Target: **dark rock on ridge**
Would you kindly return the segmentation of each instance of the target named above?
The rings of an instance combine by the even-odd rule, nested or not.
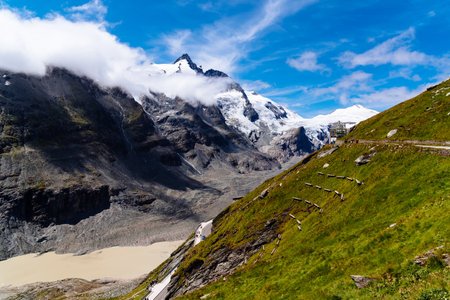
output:
[[[191,59],[190,56],[186,53],[185,53],[177,59],[174,63],[175,64],[182,60],[186,60],[187,61],[190,68],[200,74],[203,74],[203,71],[200,66],[199,68]]]
[[[210,77],[230,77],[225,73],[217,70],[211,69],[207,70],[204,74],[205,76]]]

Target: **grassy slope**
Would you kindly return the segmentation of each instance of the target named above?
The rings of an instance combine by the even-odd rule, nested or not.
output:
[[[296,222],[288,216],[284,216],[284,227],[279,230],[283,237],[279,247],[273,256],[269,255],[276,243],[266,246],[266,252],[257,263],[252,263],[259,253],[254,255],[247,266],[242,267],[225,281],[218,281],[185,297],[191,300],[208,293],[217,298],[247,299],[318,298],[372,298],[376,296],[390,299],[423,297],[441,290],[449,290],[449,272],[438,259],[424,268],[413,264],[414,257],[443,244],[440,253],[449,253],[450,221],[450,162],[445,152],[425,151],[410,145],[364,144],[345,144],[341,148],[328,156],[301,164],[266,182],[239,202],[233,204],[214,232],[191,253],[179,269],[180,273],[195,259],[204,259],[208,264],[208,254],[224,245],[232,248],[245,242],[250,233],[262,229],[266,221],[278,217],[286,209],[302,221],[302,232],[297,231]],[[391,129],[397,128],[399,132],[390,139],[403,140],[407,139],[448,141],[450,129],[448,120],[450,109],[450,80],[412,99],[404,102],[360,124],[348,137],[370,140],[383,140]],[[363,290],[356,289],[350,277],[351,273],[378,278],[378,282]],[[316,211],[308,215],[306,204],[290,200],[293,196],[309,200],[323,207],[324,213],[320,214]],[[274,182],[278,184],[265,199],[255,201],[246,210],[239,209]],[[359,186],[354,182],[317,175],[318,171],[357,178],[366,184]],[[341,201],[331,193],[305,186],[307,182],[344,193],[345,201]],[[367,165],[356,166],[354,160],[363,153],[369,153],[378,152]],[[331,164],[326,170],[321,167],[326,163]]]
[[[447,141],[449,140],[450,124],[448,112],[450,112],[450,96],[446,95],[450,93],[450,79],[443,82],[431,90],[423,93],[407,101],[401,103],[388,110],[384,111],[369,119],[360,123],[354,131],[349,134],[349,138],[356,138],[368,140],[376,140],[385,139],[388,132],[393,129],[398,129],[398,132],[389,139],[394,140],[405,140],[409,139]]]
[[[448,183],[450,164],[448,158],[421,151],[411,146],[394,146],[382,145],[376,146],[378,153],[368,165],[356,166],[353,162],[356,157],[369,150],[373,145],[348,144],[325,158],[313,160],[303,166],[297,166],[292,174],[283,180],[281,175],[273,179],[278,183],[282,183],[282,187],[277,186],[265,199],[256,201],[246,210],[238,211],[243,205],[272,182],[266,183],[238,203],[233,204],[230,211],[215,231],[198,247],[196,257],[206,257],[209,252],[221,244],[236,245],[242,242],[243,236],[262,227],[266,221],[286,209],[302,220],[303,231],[299,232],[293,219],[285,216],[285,226],[281,229],[282,241],[274,256],[269,255],[275,243],[266,247],[266,253],[256,265],[251,262],[227,279],[213,284],[191,294],[186,298],[193,299],[204,294],[211,293],[218,298],[249,299],[253,298],[270,299],[292,298],[311,299],[319,297],[366,298],[377,296],[397,298],[402,294],[406,297],[416,296],[423,290],[448,288],[448,269],[411,266],[414,258],[430,249],[445,244],[444,251],[448,252],[448,239],[450,235],[449,202],[450,187]],[[382,279],[378,286],[363,290],[355,289],[350,274],[368,275]],[[325,163],[329,163],[326,173],[356,177],[366,183],[360,187],[354,182],[316,175]],[[304,198],[320,205],[324,210],[323,215],[317,212],[307,215],[305,204],[291,201],[292,196]],[[305,181],[345,193],[346,200],[342,202],[329,193],[305,186]],[[398,283],[384,286],[390,277],[395,277]],[[398,223],[394,228],[388,228],[391,223]],[[189,264],[189,259],[180,269]]]

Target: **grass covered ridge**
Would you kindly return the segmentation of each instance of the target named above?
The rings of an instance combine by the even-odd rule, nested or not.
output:
[[[396,129],[399,131],[389,139],[394,140],[421,140],[448,141],[450,129],[450,80],[446,80],[433,88],[409,100],[403,102],[395,106],[388,110],[382,112],[369,119],[359,123],[355,130],[350,133],[347,137],[368,140],[374,140],[387,139],[386,136],[390,130]]]
[[[421,267],[413,264],[414,257],[438,246],[444,245],[439,253],[449,253],[448,239],[450,235],[449,201],[450,187],[448,182],[450,167],[449,158],[433,152],[418,149],[411,145],[359,144],[345,144],[329,156],[317,159],[317,152],[308,163],[300,164],[265,183],[241,200],[231,206],[211,235],[193,250],[177,271],[181,274],[195,260],[203,260],[207,265],[209,254],[223,247],[235,248],[251,239],[251,233],[263,229],[265,222],[274,218],[284,218],[280,231],[282,239],[275,253],[270,255],[271,250],[275,247],[275,241],[265,247],[265,252],[255,265],[254,262],[259,252],[249,259],[248,264],[241,267],[225,281],[220,280],[181,298],[195,299],[208,293],[216,299],[354,299],[368,299],[379,297],[388,299],[413,298],[442,293],[449,289],[448,268],[444,267],[439,257],[436,263]],[[363,275],[379,279],[367,289],[357,289],[349,275]],[[316,210],[309,214],[305,202],[292,201],[292,197],[299,197],[317,204],[325,211],[321,214]],[[273,182],[277,183],[267,197],[253,202],[247,208],[241,209],[250,201]],[[367,165],[358,166],[353,162],[360,154],[378,152]],[[305,182],[341,192],[346,199],[342,202],[332,193],[306,186]],[[359,186],[353,181],[318,175],[318,171],[326,173],[356,178],[365,183]],[[297,230],[297,222],[287,215],[281,214],[288,211],[302,221],[302,231]],[[326,162],[331,165],[326,169],[322,167]]]

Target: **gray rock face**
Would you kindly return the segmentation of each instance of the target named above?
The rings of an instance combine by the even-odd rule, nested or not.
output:
[[[198,259],[191,262],[187,268],[183,270],[184,278],[177,276],[173,276],[168,287],[168,293],[166,299],[170,299],[182,295],[206,285],[219,279],[225,278],[235,271],[240,266],[245,263],[246,259],[254,254],[258,251],[263,250],[263,245],[271,242],[278,237],[277,229],[283,221],[281,219],[273,219],[267,222],[263,230],[255,233],[245,238],[250,238],[250,241],[237,248],[230,248],[224,246],[209,255],[205,261]],[[216,223],[224,214],[217,216],[213,223]],[[286,212],[282,217],[286,216],[288,213]]]
[[[368,283],[374,281],[378,280],[374,278],[370,278],[359,275],[350,275],[350,276],[354,282],[357,288],[363,289],[361,288],[366,288]]]
[[[277,107],[271,103],[269,102],[268,102],[265,104],[266,108],[267,108],[273,112],[276,118],[276,119],[280,119],[288,117],[286,112],[283,108],[279,107]]]
[[[306,134],[304,127],[299,127],[301,128],[291,130],[287,132],[280,136],[275,137],[271,142],[270,149],[267,153],[273,157],[277,158],[280,161],[286,161],[292,157],[297,156],[302,156],[317,150],[316,146],[312,144],[310,140]]]
[[[159,130],[175,147],[176,151],[194,164],[197,169],[213,168],[218,164],[224,163],[242,173],[246,173],[256,170],[267,170],[280,167],[276,160],[258,151],[252,143],[238,131],[228,126],[220,110],[216,107],[199,105],[195,107],[179,99],[171,99],[161,94],[152,94],[152,96],[142,100],[145,111],[152,116]]]

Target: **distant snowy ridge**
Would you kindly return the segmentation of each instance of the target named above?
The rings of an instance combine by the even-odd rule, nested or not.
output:
[[[316,117],[307,120],[310,126],[317,125],[329,124],[334,123],[340,121],[346,123],[350,125],[354,125],[375,115],[379,112],[378,111],[370,109],[358,104],[342,109],[338,109],[329,114],[325,115],[317,115]]]

